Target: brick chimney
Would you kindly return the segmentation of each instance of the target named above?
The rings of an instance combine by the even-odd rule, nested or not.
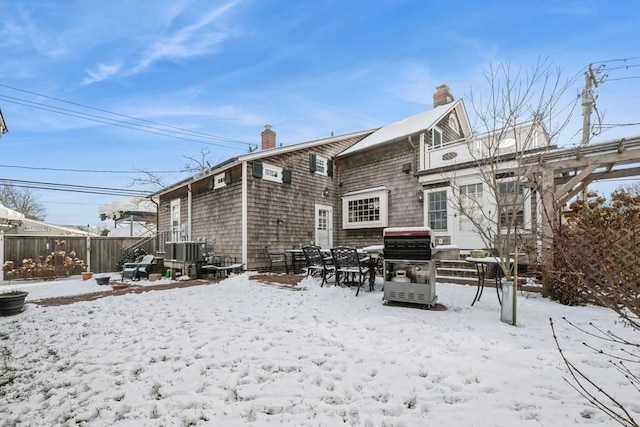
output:
[[[275,148],[276,144],[276,133],[271,129],[271,125],[267,124],[261,134],[262,140],[262,150],[270,149]]]
[[[454,97],[452,95],[448,86],[443,84],[436,87],[436,91],[433,96],[433,108],[450,103],[454,101]]]

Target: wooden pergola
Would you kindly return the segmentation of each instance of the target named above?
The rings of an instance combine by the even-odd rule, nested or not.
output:
[[[586,189],[592,183],[606,180],[640,176],[640,136],[625,138],[606,142],[556,150],[535,155],[528,158],[526,163],[531,165],[527,168],[527,174],[534,190],[540,195],[542,204],[542,262],[545,267],[553,268],[553,232],[561,220],[561,215],[566,203]],[[548,289],[549,278],[543,278],[543,289]]]

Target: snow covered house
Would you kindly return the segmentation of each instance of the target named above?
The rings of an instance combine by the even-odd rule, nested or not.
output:
[[[438,168],[446,161],[436,155],[439,150],[458,145],[462,145],[473,135],[463,100],[454,100],[447,85],[442,85],[437,88],[432,109],[384,126],[336,156],[336,168],[339,172],[340,199],[339,204],[341,225],[337,230],[337,241],[360,245],[382,243],[382,228],[389,226],[429,226],[435,231],[442,232],[441,212],[435,208],[447,203],[447,199],[432,199],[430,208],[430,197],[420,177],[425,170]],[[447,244],[451,242],[451,236],[440,233],[438,243]]]
[[[433,108],[380,128],[275,148],[275,133],[268,125],[262,133],[262,151],[232,158],[202,173],[172,185],[154,194],[158,199],[158,227],[163,241],[187,240],[201,242],[202,246],[233,257],[250,269],[261,269],[269,264],[264,248],[280,251],[311,243],[326,247],[342,245],[363,246],[382,243],[382,232],[385,227],[428,226],[433,230],[433,243],[437,245],[454,244],[463,249],[478,249],[486,246],[452,204],[453,191],[462,187],[466,191],[481,194],[485,191],[477,180],[477,160],[470,149],[482,139],[473,133],[463,100],[455,100],[446,85],[440,85],[433,96]],[[530,204],[523,203],[523,228],[535,220]],[[543,146],[549,142],[540,128],[537,140]],[[491,201],[486,197],[484,208],[491,210]],[[501,160],[508,167],[508,156]]]
[[[280,252],[314,242],[328,248],[335,244],[334,231],[335,200],[340,191],[333,160],[336,155],[374,132],[368,130],[285,146],[276,147],[276,134],[268,124],[261,135],[262,150],[229,159],[201,173],[158,191],[152,196],[158,199],[159,254],[169,255],[163,248],[165,242],[186,241],[198,242],[204,250],[226,255],[249,269],[262,269],[270,265],[266,249]]]
[[[447,86],[441,85],[435,89],[433,109],[383,127],[336,156],[336,168],[339,172],[341,195],[341,226],[337,231],[337,240],[364,245],[381,242],[382,228],[388,226],[426,226],[431,228],[433,245],[454,245],[463,250],[481,249],[486,247],[471,220],[460,212],[459,203],[465,196],[473,199],[484,213],[496,211],[496,204],[482,179],[482,165],[490,157],[496,171],[512,169],[517,156],[549,149],[549,138],[543,126],[528,123],[516,126],[513,131],[505,130],[479,135],[472,131],[463,101],[455,100]],[[520,197],[522,209],[517,213],[518,225],[524,233],[530,233],[539,222],[535,208],[537,201],[529,191],[512,197]],[[514,190],[513,179],[506,174],[497,180],[499,188],[507,192]],[[519,143],[527,140],[526,151]],[[499,142],[497,149],[489,148]]]

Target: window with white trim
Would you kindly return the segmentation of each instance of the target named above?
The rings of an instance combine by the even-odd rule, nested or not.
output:
[[[279,183],[283,183],[283,168],[271,165],[265,163],[263,166],[263,174],[262,179]]]
[[[322,175],[326,176],[327,174],[327,159],[321,156],[316,156],[316,173]]]
[[[483,193],[483,187],[482,183],[475,183],[477,184],[462,185],[459,190],[460,194],[460,204],[464,213],[461,212],[459,226],[461,231],[475,231],[476,228],[474,224],[480,224],[482,221]]]
[[[501,227],[506,227],[514,224],[517,227],[524,227],[524,188],[522,184],[517,184],[513,181],[499,182],[498,192],[500,207],[500,214],[499,223]],[[515,214],[515,223],[511,225],[511,219]]]
[[[225,187],[226,185],[225,173],[221,173],[214,176],[214,189]]]
[[[432,192],[428,193],[428,216],[429,226],[432,230],[445,231],[447,230],[447,190],[442,191]]]
[[[377,189],[373,190],[367,190],[346,194],[342,200],[343,222],[343,229],[371,228],[386,227],[388,222],[388,193],[386,189]]]
[[[311,173],[330,177],[333,175],[333,165],[332,160],[324,156],[319,155],[315,153],[309,153],[309,168]]]
[[[433,128],[432,131],[432,144],[431,149],[436,149],[441,148],[442,144],[442,140],[443,136],[442,131],[437,128]]]

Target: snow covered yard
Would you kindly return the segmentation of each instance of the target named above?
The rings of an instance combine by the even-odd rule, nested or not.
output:
[[[561,320],[562,315],[583,327],[592,321],[625,337],[634,332],[621,326],[613,312],[597,307],[566,307],[536,296],[519,298],[519,327],[512,327],[499,321],[499,305],[491,289],[471,308],[475,287],[438,283],[438,302],[447,307],[446,311],[425,310],[404,306],[382,305],[382,291],[363,292],[356,298],[353,290],[333,286],[321,288],[314,278],[302,280],[297,291],[260,283],[244,273],[215,284],[138,294],[126,294],[60,306],[43,307],[29,303],[20,315],[0,318],[0,346],[10,349],[11,357],[1,362],[5,371],[17,375],[14,380],[0,389],[0,420],[2,425],[213,425],[217,426],[276,425],[315,426],[353,425],[370,426],[530,426],[611,425],[611,421],[591,407],[562,379],[568,375],[552,339],[549,317],[553,317],[565,354],[640,416],[637,392],[621,381],[604,358],[590,352],[581,344],[586,338]],[[30,292],[27,302],[47,297],[105,290],[93,281],[72,280],[42,284],[20,285]]]

